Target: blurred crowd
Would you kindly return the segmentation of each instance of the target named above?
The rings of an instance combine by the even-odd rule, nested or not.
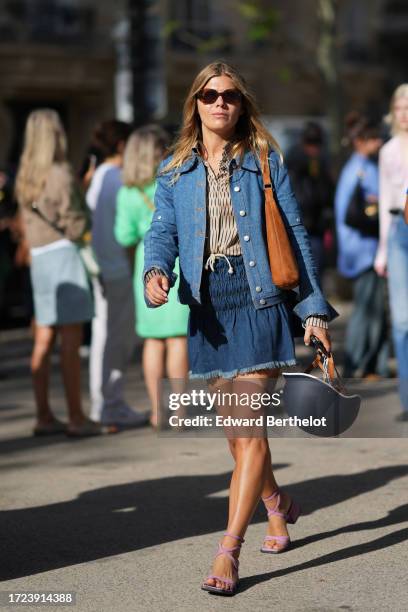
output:
[[[188,307],[178,303],[175,289],[169,293],[169,301],[159,309],[146,308],[143,283],[143,239],[153,216],[156,171],[170,145],[169,135],[158,125],[147,125],[134,130],[122,121],[108,120],[95,127],[83,166],[76,174],[68,162],[65,130],[57,113],[51,109],[33,110],[27,121],[23,151],[15,180],[0,172],[0,312],[4,310],[6,289],[15,271],[19,269],[25,305],[32,314],[34,339],[31,367],[37,411],[35,435],[49,435],[63,431],[73,437],[101,434],[103,426],[114,432],[122,427],[159,426],[161,381],[166,375],[179,392],[184,388],[188,375],[187,343]],[[384,122],[354,111],[347,114],[343,144],[349,155],[340,172],[335,174],[327,152],[327,136],[319,123],[307,122],[298,141],[285,157],[296,196],[299,202],[319,275],[330,274],[334,254],[339,274],[352,283],[353,308],[345,336],[344,377],[373,380],[391,375],[389,364],[392,349],[396,355],[402,412],[398,419],[408,421],[408,217],[406,198],[408,183],[408,83],[395,90],[385,122],[390,127],[384,139]],[[136,335],[144,339],[142,361],[144,378],[150,402],[149,410],[135,410],[126,399],[124,375],[135,348]],[[60,344],[61,364],[69,417],[67,425],[56,418],[50,407],[49,393],[50,356],[57,336]],[[80,384],[80,348],[86,326],[90,331],[89,390],[92,408],[88,417],[83,411]]]

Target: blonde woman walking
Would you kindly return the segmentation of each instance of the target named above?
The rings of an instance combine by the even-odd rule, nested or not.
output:
[[[282,367],[296,364],[291,313],[286,301],[288,294],[273,284],[265,238],[264,194],[260,162],[261,154],[267,155],[276,196],[298,263],[300,274],[300,300],[294,310],[306,326],[305,343],[314,333],[330,351],[327,320],[336,314],[323,297],[318,282],[310,244],[277,144],[263,125],[254,99],[241,75],[233,67],[217,61],[203,69],[195,79],[185,102],[182,129],[171,156],[160,166],[155,201],[156,207],[149,232],[145,235],[145,268],[146,298],[152,308],[168,303],[168,294],[176,279],[173,269],[176,256],[180,257],[179,301],[190,306],[188,338],[190,377],[208,380],[213,390],[221,389],[241,393],[252,379],[257,391],[270,390]],[[268,531],[261,548],[266,553],[284,552],[290,544],[286,523],[295,523],[300,513],[300,507],[287,493],[279,489],[272,470],[270,451],[266,435],[240,430],[227,440],[235,463],[231,480],[227,529],[219,545],[211,573],[202,585],[203,589],[221,595],[234,595],[238,585],[238,558],[245,533],[257,504],[262,496],[268,516]]]
[[[136,334],[145,339],[143,349],[143,372],[152,408],[150,422],[153,428],[158,428],[160,406],[158,390],[161,380],[166,373],[172,384],[179,386],[187,378],[188,366],[186,337],[188,318],[188,307],[178,303],[175,291],[169,297],[169,302],[159,311],[150,309],[145,305],[142,274],[144,266],[144,249],[143,238],[150,226],[154,211],[155,178],[158,166],[163,159],[168,143],[168,135],[156,125],[148,125],[135,131],[129,139],[124,153],[123,172],[124,186],[119,190],[115,228],[116,238],[121,245],[129,249],[134,271],[133,279],[136,308]],[[175,268],[176,274],[180,268],[176,260]]]
[[[380,150],[379,165],[380,176],[379,191],[380,225],[380,243],[375,262],[375,268],[378,274],[388,276],[388,281],[393,338],[397,362],[399,381],[399,390],[402,412],[397,418],[400,421],[408,421],[408,262],[408,227],[404,220],[404,207],[406,190],[408,183],[408,84],[403,84],[396,89],[392,97],[388,119],[391,125],[392,137]]]
[[[19,166],[16,182],[16,195],[19,205],[26,238],[30,248],[31,262],[31,276],[34,298],[35,322],[35,335],[31,366],[37,411],[37,422],[34,429],[35,435],[45,435],[65,432],[73,437],[100,434],[100,427],[84,415],[81,402],[79,350],[82,336],[82,324],[92,318],[93,308],[86,272],[75,244],[88,229],[88,219],[85,206],[73,205],[74,182],[71,169],[66,158],[66,136],[58,115],[54,110],[42,109],[31,112],[26,125],[24,147]],[[61,365],[69,416],[68,426],[56,419],[52,411],[49,400],[50,355],[57,333],[61,342]]]

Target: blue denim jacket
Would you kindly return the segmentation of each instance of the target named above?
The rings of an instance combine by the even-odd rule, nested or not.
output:
[[[171,288],[178,277],[173,273],[175,258],[179,255],[180,267],[179,301],[184,304],[200,304],[200,288],[203,266],[204,248],[206,232],[206,169],[199,155],[193,151],[192,155],[181,167],[161,175],[162,168],[168,163],[170,158],[163,161],[159,169],[155,197],[155,210],[150,228],[144,238],[145,258],[143,276],[154,267],[162,269],[169,278]],[[254,307],[258,309],[269,307],[288,298],[292,292],[281,290],[273,283],[269,264],[265,232],[263,181],[259,163],[252,152],[247,152],[239,165],[231,159],[232,172],[230,180],[232,204],[237,226],[246,271]],[[324,298],[320,289],[307,232],[303,226],[300,209],[292,190],[286,169],[274,151],[268,155],[275,196],[296,255],[300,274],[297,303],[293,310],[303,321],[312,314],[326,315],[329,321],[338,314]],[[146,304],[150,307],[154,306],[145,297]],[[175,181],[174,173],[180,176]]]

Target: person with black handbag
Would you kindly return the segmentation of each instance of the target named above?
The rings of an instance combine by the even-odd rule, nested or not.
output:
[[[335,199],[336,226],[338,241],[338,270],[342,276],[352,279],[354,302],[353,311],[347,327],[345,346],[344,377],[367,377],[388,376],[388,363],[389,347],[386,314],[386,286],[384,280],[374,271],[374,262],[378,246],[378,167],[375,158],[381,146],[380,129],[378,122],[352,111],[346,118],[347,142],[353,147],[353,153],[343,168],[338,182]]]

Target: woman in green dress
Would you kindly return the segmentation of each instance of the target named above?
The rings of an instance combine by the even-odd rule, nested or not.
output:
[[[188,374],[188,363],[186,339],[189,309],[177,301],[177,291],[171,292],[168,303],[159,309],[150,309],[145,305],[143,280],[144,254],[143,238],[150,226],[154,210],[155,177],[157,168],[164,157],[169,138],[162,129],[154,125],[148,125],[136,130],[129,139],[124,153],[123,170],[123,178],[124,186],[119,190],[115,226],[115,235],[118,242],[123,246],[128,248],[134,268],[133,278],[136,308],[136,333],[145,340],[143,350],[143,369],[145,381],[152,407],[150,422],[153,427],[158,427],[159,406],[157,404],[157,389],[165,373],[171,381],[186,381]],[[179,264],[177,259],[174,270],[179,275]]]

